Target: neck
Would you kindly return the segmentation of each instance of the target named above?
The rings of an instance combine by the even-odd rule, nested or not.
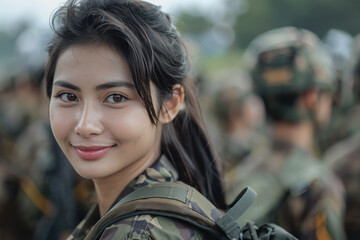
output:
[[[134,162],[129,165],[115,174],[105,178],[101,179],[93,179],[95,189],[97,196],[100,214],[101,218],[109,209],[119,195],[133,179],[134,179],[149,167],[159,158],[160,154],[159,152],[153,152],[145,157]]]
[[[308,121],[304,122],[294,124],[282,122],[274,123],[273,128],[273,135],[274,139],[276,139],[284,141],[289,142],[294,145],[303,149],[310,153],[313,153],[314,147],[314,129],[312,123]]]

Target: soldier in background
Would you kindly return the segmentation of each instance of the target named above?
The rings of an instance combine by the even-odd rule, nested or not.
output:
[[[16,139],[30,123],[39,117],[37,109],[40,102],[40,82],[38,79],[38,72],[21,71],[23,72],[15,74],[10,74],[2,79],[2,85],[0,88],[0,133],[1,137],[0,142],[0,156],[13,161],[14,159],[14,151]]]
[[[330,29],[323,40],[325,48],[329,53],[332,59],[333,65],[335,69],[336,82],[336,86],[333,99],[333,107],[329,123],[317,135],[317,140],[319,148],[322,153],[338,141],[344,139],[353,134],[354,130],[360,125],[347,116],[351,111],[352,106],[354,102],[352,91],[351,80],[349,76],[349,70],[353,41],[353,37],[348,33],[344,31],[336,29]]]
[[[4,158],[0,156],[0,239],[5,240],[11,240],[28,239],[31,234],[31,229],[27,228],[27,224],[23,221],[24,219],[20,215],[16,202],[19,193],[20,183],[20,175],[17,169],[12,162],[8,159]]]
[[[355,42],[353,50],[354,55],[353,55],[351,67],[351,74],[353,81],[353,85],[354,105],[349,114],[349,118],[344,119],[344,121],[354,122],[353,127],[357,121],[358,127],[351,129],[353,134],[349,137],[339,142],[328,149],[325,154],[324,158],[344,184],[346,192],[346,201],[345,224],[346,233],[349,240],[358,239],[360,235],[360,132],[359,134],[360,126],[360,49],[360,34],[355,38]]]
[[[257,199],[251,208],[245,213],[245,217],[260,222],[275,222],[300,239],[345,239],[342,223],[343,206],[342,191],[342,186],[323,162],[318,160],[315,141],[316,130],[326,124],[330,115],[334,85],[334,76],[330,58],[319,44],[319,39],[308,30],[286,27],[266,32],[259,36],[250,44],[247,54],[251,67],[251,73],[256,91],[263,99],[271,130],[271,145],[267,152],[254,152],[241,164],[227,172],[227,181],[229,185],[228,198],[230,202],[243,186],[251,186],[258,194]]]
[[[222,159],[223,159],[225,169],[230,169],[245,158],[254,150],[258,151],[262,148],[266,148],[267,143],[267,139],[264,134],[265,130],[264,119],[264,107],[262,102],[257,95],[253,93],[251,87],[247,87],[243,84],[239,82],[230,82],[222,81],[222,85],[218,89],[213,98],[214,99],[213,108],[211,112],[215,114],[215,118],[217,121],[217,126],[220,126],[220,132],[217,140],[215,144]]]
[[[91,181],[81,178],[73,169],[60,149],[54,138],[50,129],[50,125],[47,118],[44,118],[34,122],[20,135],[17,141],[15,162],[21,172],[20,185],[20,190],[16,200],[17,204],[17,208],[24,221],[25,227],[32,230],[32,238],[37,240],[64,239],[69,235],[71,231],[86,213],[90,206],[90,199],[93,189]]]
[[[33,121],[39,117],[37,110],[40,102],[40,82],[37,71],[30,71],[30,68],[26,70],[22,70],[15,73],[9,72],[1,79],[2,83],[0,91],[0,167],[0,193],[1,197],[0,204],[0,219],[2,220],[0,224],[0,239],[26,239],[31,238],[33,230],[29,225],[25,218],[23,213],[19,210],[18,200],[22,192],[21,185],[21,180],[23,176],[21,169],[22,163],[16,163],[16,152],[17,140],[22,133],[28,126]],[[29,142],[33,141],[33,136],[30,137]]]

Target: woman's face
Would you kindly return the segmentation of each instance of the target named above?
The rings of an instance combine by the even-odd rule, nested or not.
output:
[[[61,148],[77,172],[83,177],[93,179],[101,179],[117,174],[125,176],[147,164],[156,160],[159,156],[161,132],[161,127],[157,127],[151,122],[143,102],[136,91],[126,59],[107,46],[81,45],[76,45],[67,49],[60,55],[56,67],[50,104],[50,117],[51,127],[55,137]],[[153,82],[151,88],[153,99],[156,99]]]

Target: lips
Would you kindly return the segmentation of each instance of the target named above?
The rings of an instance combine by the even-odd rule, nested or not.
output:
[[[85,160],[94,160],[98,159],[102,157],[114,147],[115,146],[73,146],[80,158],[84,159]]]

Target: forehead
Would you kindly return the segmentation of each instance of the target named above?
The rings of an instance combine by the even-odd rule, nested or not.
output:
[[[76,80],[73,78],[100,79],[104,79],[119,80],[119,79],[132,81],[128,63],[124,56],[122,54],[110,47],[105,45],[73,45],[66,49],[59,57],[56,66],[54,77],[54,81],[60,78],[63,80]]]
[[[69,62],[73,63],[82,64],[88,64],[94,62],[114,62],[114,64],[119,63],[127,62],[124,56],[113,48],[109,46],[97,44],[85,44],[81,45],[72,45],[65,49],[60,55],[56,64]]]

